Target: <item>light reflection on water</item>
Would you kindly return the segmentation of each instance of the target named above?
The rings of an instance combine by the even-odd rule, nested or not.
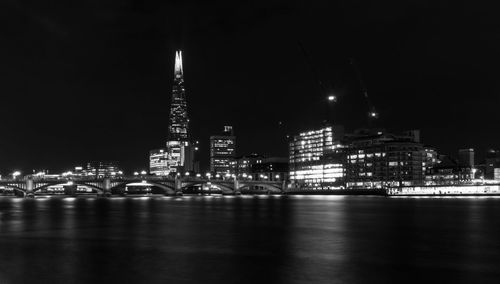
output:
[[[152,196],[105,198],[38,198],[34,199],[0,198],[0,283],[95,283],[99,282],[154,283],[265,283],[406,282],[485,282],[499,280],[500,274],[496,267],[500,260],[500,206],[498,198],[401,198],[338,196],[231,196],[214,195],[173,197]]]

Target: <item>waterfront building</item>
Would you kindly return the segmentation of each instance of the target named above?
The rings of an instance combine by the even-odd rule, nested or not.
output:
[[[118,162],[114,161],[92,161],[87,163],[85,168],[82,171],[83,175],[88,176],[92,176],[97,178],[110,177],[118,175],[121,171],[118,165]]]
[[[339,127],[326,126],[320,129],[302,132],[292,138],[289,145],[289,177],[293,187],[296,187],[313,190],[324,189],[339,189],[343,187],[343,181],[345,173],[344,168],[344,163],[343,146],[340,142],[343,136],[343,129]]]
[[[475,166],[475,153],[473,148],[469,148],[467,149],[459,149],[458,154],[459,160],[459,164],[463,166],[466,166],[472,168]]]
[[[425,163],[429,158],[427,154],[433,155],[419,142],[419,136],[417,131],[407,132],[399,135],[386,133],[382,131],[357,133],[349,137],[349,143],[346,149],[347,160],[346,167],[346,188],[351,189],[362,189],[381,188],[387,186],[402,186],[421,185],[424,180],[426,167]]]
[[[491,149],[487,151],[485,159],[484,170],[484,178],[492,180],[492,179],[499,180],[500,180],[500,151],[498,150]],[[498,174],[496,175],[495,176],[495,172]],[[498,169],[499,170],[494,171],[496,170],[494,169]]]
[[[216,135],[210,136],[210,171],[214,174],[224,175],[229,174],[235,174],[236,164],[235,160],[236,154],[236,138],[233,131],[232,126],[224,126],[224,131],[220,135]]]
[[[165,148],[150,151],[150,172],[155,172],[155,174],[163,175],[171,173],[193,171],[195,167],[194,158],[195,147],[190,140],[189,129],[189,121],[187,109],[187,103],[185,91],[183,69],[182,52],[176,50],[174,72],[174,77],[170,110],[169,117],[168,136]]]
[[[288,180],[289,168],[288,158],[278,157],[271,157],[263,159],[261,163],[254,163],[251,167],[251,176],[253,180],[277,181],[281,181]]]
[[[245,176],[247,176],[251,175],[252,171],[252,166],[256,164],[262,163],[262,162],[265,158],[265,156],[257,154],[253,154],[236,157],[234,162],[233,163],[236,172],[235,174],[239,176],[247,175]]]
[[[150,174],[161,176],[165,176],[170,174],[170,169],[168,151],[164,148],[160,148],[162,149],[158,149],[152,150],[150,152]]]
[[[427,185],[456,185],[465,183],[470,182],[474,179],[473,173],[473,169],[470,165],[465,165],[445,155],[439,155],[439,161],[434,166],[426,170],[425,183]]]

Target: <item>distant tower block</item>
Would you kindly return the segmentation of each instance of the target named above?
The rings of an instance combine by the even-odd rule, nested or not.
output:
[[[473,148],[469,148],[467,149],[459,149],[459,161],[460,165],[464,166],[473,167],[475,166],[475,153]]]

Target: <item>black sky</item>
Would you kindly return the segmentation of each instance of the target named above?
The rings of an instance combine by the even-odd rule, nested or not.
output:
[[[0,5],[0,80],[2,137],[0,141],[0,166],[4,175],[15,169],[68,169],[89,160],[119,160],[127,170],[147,168],[149,150],[165,145],[173,72],[174,50],[183,49],[185,77],[193,137],[202,143],[204,165],[208,160],[208,137],[227,124],[234,125],[238,139],[238,154],[254,153],[287,156],[286,134],[318,126],[324,117],[324,97],[310,71],[311,64],[323,83],[340,97],[332,119],[350,129],[366,126],[367,107],[348,59],[356,58],[371,99],[382,115],[378,124],[390,130],[421,129],[424,142],[437,147],[443,153],[455,153],[458,148],[475,147],[478,151],[500,147],[498,107],[499,103],[500,20],[494,5],[471,1],[332,1],[141,1],[137,0],[47,1],[3,0]],[[299,47],[300,41],[309,56],[308,63]]]

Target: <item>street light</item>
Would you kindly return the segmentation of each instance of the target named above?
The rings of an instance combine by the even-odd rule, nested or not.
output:
[[[144,169],[142,172],[141,170],[141,175],[146,175],[147,173]]]
[[[20,171],[16,171],[12,173],[13,179],[16,179],[16,177],[21,175],[21,172]]]
[[[139,174],[140,173],[136,171],[135,173],[134,171],[134,176],[138,176]]]
[[[327,98],[329,102],[336,102],[337,101],[337,97],[333,95],[329,95]]]

